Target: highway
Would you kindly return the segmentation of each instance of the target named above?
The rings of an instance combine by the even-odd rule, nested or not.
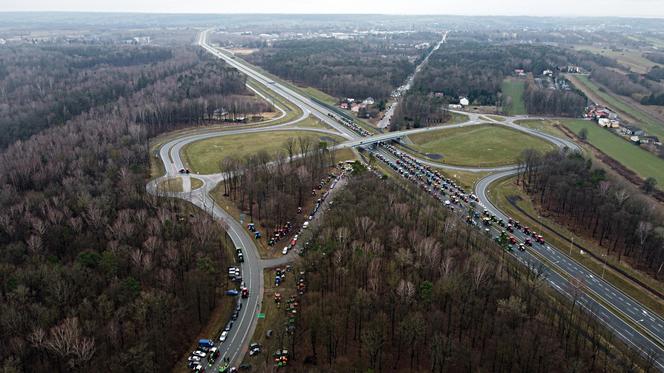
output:
[[[520,260],[527,263],[532,268],[544,267],[547,280],[555,289],[572,298],[574,293],[578,292],[578,301],[587,311],[592,313],[619,336],[629,345],[646,355],[655,353],[655,363],[659,370],[664,370],[664,349],[662,349],[664,333],[664,320],[659,316],[616,288],[599,276],[569,257],[564,250],[554,248],[547,244],[541,245],[533,241],[533,246],[524,252],[516,251],[512,254]],[[488,195],[489,186],[496,181],[515,175],[515,170],[508,170],[487,176],[478,182],[475,188],[475,193],[486,209],[499,218],[508,221],[508,217],[492,203]],[[521,231],[515,229],[514,236],[522,242],[528,237]],[[576,279],[580,285],[577,290],[568,280],[572,278]],[[637,329],[632,325],[638,325],[642,329]],[[621,318],[618,313],[623,314]]]
[[[255,328],[256,317],[263,291],[263,269],[276,263],[260,259],[254,242],[243,227],[222,209],[215,205],[208,193],[224,176],[220,174],[208,175],[191,175],[204,181],[203,187],[193,191],[189,187],[182,193],[165,193],[157,188],[158,183],[169,177],[180,176],[178,170],[185,167],[180,157],[181,148],[189,143],[211,137],[279,130],[294,130],[286,127],[311,114],[330,126],[335,130],[296,129],[339,134],[349,140],[337,147],[363,147],[394,158],[381,144],[410,134],[491,123],[508,127],[546,140],[561,148],[576,150],[580,149],[573,142],[515,124],[516,120],[532,117],[511,117],[502,121],[463,112],[470,117],[467,122],[440,127],[409,130],[366,136],[362,136],[334,118],[335,113],[314,101],[307,98],[234,58],[231,54],[220,51],[209,45],[206,40],[209,29],[200,34],[198,45],[249,76],[268,89],[302,109],[304,116],[288,123],[267,127],[249,128],[188,134],[170,141],[160,148],[159,156],[164,164],[166,175],[149,183],[147,188],[150,193],[186,199],[223,221],[234,244],[244,249],[246,262],[241,265],[243,276],[250,290],[250,297],[246,301],[241,314],[226,342],[221,347],[222,357],[229,357],[233,365],[240,362]],[[664,320],[654,313],[566,255],[565,249],[537,244],[525,251],[512,253],[518,260],[533,269],[542,264],[546,269],[546,281],[559,292],[570,297],[578,296],[578,303],[592,313],[625,342],[646,355],[655,354],[654,360],[658,369],[664,371]],[[440,164],[410,155],[424,164],[434,167],[473,172],[494,172],[477,183],[475,192],[484,206],[495,215],[507,221],[508,217],[492,204],[487,193],[489,186],[496,181],[515,174],[516,166],[492,168],[459,167]],[[576,288],[570,284],[571,277],[584,285]],[[515,236],[523,241],[525,234],[515,231]],[[280,259],[277,265],[281,265],[291,259]],[[371,144],[376,144],[376,150],[369,149]],[[218,368],[221,358],[212,368]]]
[[[416,76],[427,63],[431,56],[446,42],[449,33],[447,30],[443,35],[442,39],[436,44],[416,68],[413,74],[409,76],[404,84],[396,89],[392,96],[396,98],[400,97],[410,89],[416,77]],[[396,101],[388,108],[383,117],[379,122],[377,126],[380,130],[389,127],[392,117],[398,105],[398,101]]]

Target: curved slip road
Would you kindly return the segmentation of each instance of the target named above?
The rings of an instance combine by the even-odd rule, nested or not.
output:
[[[311,128],[283,128],[296,122],[290,122],[269,127],[250,128],[231,130],[210,131],[202,133],[185,134],[162,145],[159,151],[159,155],[166,171],[165,175],[149,182],[147,186],[148,192],[160,196],[180,198],[190,202],[212,215],[215,219],[221,221],[224,227],[235,246],[243,248],[245,262],[240,264],[243,279],[250,293],[248,300],[239,300],[244,303],[239,316],[224,343],[220,345],[220,357],[211,367],[212,371],[216,371],[226,357],[230,359],[232,365],[237,365],[241,360],[248,347],[249,341],[254,332],[264,290],[263,269],[276,267],[284,265],[295,259],[297,255],[295,250],[291,250],[288,255],[273,259],[264,259],[260,258],[255,242],[244,227],[223,209],[218,206],[209,194],[225,176],[221,173],[202,175],[180,174],[179,170],[186,167],[181,156],[182,148],[191,143],[215,137],[276,131],[305,131],[338,135],[335,131],[331,130]],[[180,176],[183,180],[183,192],[164,192],[159,190],[158,186],[163,180]],[[191,191],[190,182],[191,176],[200,179],[203,183],[202,187]],[[218,343],[218,336],[210,336],[214,338]]]
[[[540,245],[523,253],[515,253],[517,260],[532,268],[542,263],[547,269],[547,280],[552,287],[571,298],[577,295],[579,304],[593,314],[627,343],[646,354],[655,353],[655,366],[664,371],[664,353],[662,340],[664,324],[661,318],[607,283],[579,264],[566,257],[562,251],[553,247]],[[204,181],[203,187],[194,191],[166,194],[172,196],[187,199],[227,223],[229,234],[235,244],[244,248],[246,261],[241,267],[250,291],[250,296],[239,319],[229,335],[229,339],[222,346],[222,357],[229,357],[232,363],[240,362],[255,328],[255,321],[263,291],[263,268],[286,263],[290,258],[263,261],[258,256],[255,245],[242,226],[214,203],[207,193],[224,177],[220,174],[209,175],[194,175]],[[316,116],[349,140],[337,147],[360,147],[405,136],[414,133],[475,125],[488,122],[506,126],[546,140],[560,147],[575,150],[580,149],[573,142],[515,124],[514,120],[527,119],[551,119],[524,116],[508,118],[502,121],[476,114],[462,113],[469,116],[469,121],[457,125],[406,131],[363,137],[333,119],[334,113],[327,108],[276,82],[207,44],[206,37],[208,30],[200,34],[199,45],[279,95],[301,108],[304,117],[310,114]],[[296,121],[285,124],[259,128],[252,128],[187,135],[162,146],[159,153],[168,174],[161,178],[178,176],[177,171],[184,166],[179,155],[182,148],[187,143],[207,138],[226,135],[278,130],[296,130],[280,128]],[[512,175],[516,172],[516,167],[481,168],[450,166],[420,159],[413,156],[425,164],[446,169],[475,172],[497,172],[481,180],[476,187],[476,193],[485,207],[497,216],[507,220],[506,216],[491,203],[486,193],[489,185],[498,179]],[[583,286],[580,292],[570,285],[569,276],[582,280]],[[156,180],[148,184],[148,190],[156,194]],[[336,133],[332,130],[300,129],[319,132]],[[221,359],[212,367],[215,371]],[[523,234],[517,233],[518,238],[524,239]]]

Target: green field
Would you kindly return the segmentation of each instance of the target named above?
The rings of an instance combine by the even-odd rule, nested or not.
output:
[[[193,172],[203,174],[215,173],[220,171],[220,162],[226,157],[233,156],[241,159],[257,153],[263,149],[273,156],[280,152],[286,153],[284,145],[288,138],[308,137],[317,142],[324,141],[330,143],[335,140],[339,142],[345,141],[342,137],[316,133],[309,131],[276,131],[274,132],[264,132],[249,134],[233,135],[216,137],[199,141],[189,144],[182,149],[183,158]]]
[[[538,130],[542,132],[550,134],[558,137],[565,138],[566,136],[564,132],[554,126],[556,124],[560,124],[560,121],[556,120],[520,120],[515,122],[515,124],[523,126],[529,128]]]
[[[512,100],[511,104],[507,107],[504,108],[505,112],[510,116],[527,114],[527,113],[523,99],[523,95],[525,87],[525,83],[526,82],[512,79],[506,79],[502,84],[501,90],[502,90],[504,96],[510,96]]]
[[[607,130],[601,128],[593,122],[581,120],[567,120],[562,122],[566,126],[571,130],[578,134],[582,128],[586,128],[588,132],[587,141],[614,159],[635,172],[644,178],[653,177],[657,180],[660,187],[664,185],[664,159],[659,158],[653,154],[634,145]]]
[[[640,122],[634,124],[645,130],[650,134],[660,137],[664,137],[664,125],[650,116],[635,108],[630,104],[621,99],[615,95],[609,93],[599,87],[586,76],[582,75],[575,75],[576,80],[584,86],[579,88],[585,88],[601,99],[605,101],[606,105],[615,110],[620,114],[622,113],[632,117]]]
[[[464,166],[476,166],[487,167],[500,166],[514,163],[522,151],[528,148],[533,148],[542,151],[552,150],[554,146],[538,138],[498,125],[480,125],[476,126],[429,132],[409,136],[415,150],[429,155],[432,160],[438,160],[435,155],[441,155],[440,163]]]
[[[632,49],[614,50],[607,48],[599,48],[595,46],[583,45],[575,45],[574,48],[578,50],[583,50],[617,60],[616,61],[620,64],[629,68],[633,71],[641,74],[645,74],[654,66],[658,65],[658,64],[643,57],[643,53],[641,51]]]

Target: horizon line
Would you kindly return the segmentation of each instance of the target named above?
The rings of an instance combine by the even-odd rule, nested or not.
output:
[[[643,19],[664,20],[664,15],[660,16],[616,15],[567,15],[563,14],[557,15],[539,15],[517,14],[459,14],[445,13],[423,14],[419,13],[407,14],[383,13],[331,13],[322,12],[318,13],[276,12],[229,12],[225,13],[215,12],[188,12],[150,11],[128,10],[124,11],[114,10],[0,10],[0,14],[21,13],[34,13],[83,14],[87,13],[102,14],[172,15],[192,15],[225,16],[256,15],[267,16],[271,15],[280,16],[315,16],[319,15],[332,16],[379,16],[402,17],[472,17],[505,18],[509,17],[518,18],[566,18],[589,19],[614,18],[617,19]]]

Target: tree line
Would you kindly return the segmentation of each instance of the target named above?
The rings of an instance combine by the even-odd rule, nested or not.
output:
[[[541,208],[563,224],[590,237],[606,250],[607,254],[616,256],[618,260],[626,260],[635,266],[658,278],[664,265],[664,218],[658,210],[652,207],[652,202],[645,199],[637,192],[622,185],[600,168],[594,167],[591,160],[578,153],[567,154],[559,151],[554,151],[544,154],[534,150],[527,150],[521,155],[517,182],[537,203]]]
[[[523,96],[523,100],[528,113],[531,114],[546,114],[558,116],[577,117],[583,112],[587,102],[586,97],[575,91],[541,89],[531,80],[527,80]]]
[[[66,62],[53,61],[58,76],[39,78],[37,66],[29,75],[37,80],[35,84],[16,89],[25,93],[22,98],[35,98],[34,108],[59,111],[59,97],[67,96],[69,87],[87,74],[90,86],[105,86],[113,80],[121,87],[104,101],[56,126],[45,117],[25,131],[36,133],[29,138],[13,142],[0,153],[0,336],[0,365],[5,372],[64,371],[162,372],[170,369],[222,300],[218,287],[224,278],[222,269],[233,260],[225,254],[228,244],[222,227],[203,212],[185,203],[153,197],[144,191],[150,160],[149,144],[151,136],[186,125],[186,119],[180,116],[154,123],[136,119],[156,107],[178,108],[183,98],[211,103],[219,99],[229,103],[255,99],[243,86],[244,80],[220,61],[213,61],[184,45],[171,48],[172,58],[162,62],[157,54],[152,62],[136,66],[136,71],[108,75],[79,72]],[[24,58],[26,66],[49,55],[49,51],[28,48],[16,50],[11,74],[18,75],[18,65]],[[31,103],[1,108],[14,118]],[[45,96],[37,95],[41,83]],[[22,139],[25,134],[19,134],[10,140]],[[29,127],[33,122],[20,122]]]
[[[283,151],[272,157],[266,152],[262,151],[245,159],[239,159],[235,157],[227,157],[220,162],[220,169],[227,176],[222,183],[224,195],[234,201],[239,209],[247,212],[251,221],[260,221],[268,238],[274,230],[281,227],[296,215],[298,207],[304,207],[305,200],[310,197],[311,192],[329,172],[329,167],[335,164],[335,151],[331,148],[333,144],[322,142],[315,143],[310,137],[289,138],[284,144]]]
[[[361,371],[501,371],[505,372],[618,371],[634,369],[633,363],[606,345],[616,339],[575,302],[583,285],[575,282],[568,290],[575,298],[569,301],[552,294],[540,269],[527,270],[507,258],[502,250],[480,232],[417,191],[401,189],[392,182],[367,174],[353,177],[345,188],[336,194],[334,213],[325,215],[323,225],[314,238],[302,264],[307,277],[307,292],[302,299],[296,334],[289,337],[294,342],[289,351],[298,369],[310,371],[350,370]]]
[[[401,98],[390,122],[390,130],[394,131],[404,129],[417,128],[426,127],[443,123],[449,120],[451,117],[450,113],[446,109],[448,102],[445,98],[437,97],[432,94],[423,94],[420,92],[413,92],[405,95]]]
[[[436,42],[438,36],[432,33],[416,33],[412,35],[369,36],[355,40],[320,39],[302,40],[289,40],[276,42],[269,48],[264,48],[246,57],[248,61],[264,68],[270,72],[283,78],[317,88],[335,97],[341,98],[346,97],[362,99],[372,97],[377,100],[388,99],[392,91],[403,83],[423,56],[426,51],[414,47],[417,42]]]
[[[418,75],[413,84],[413,91],[417,92],[442,94],[449,103],[458,103],[460,97],[466,97],[472,105],[503,106],[502,83],[505,78],[514,74],[514,69],[522,69],[538,77],[545,70],[555,70],[559,67],[578,62],[580,58],[572,51],[546,46],[500,44],[453,39],[430,57],[429,62]],[[532,82],[527,88],[524,98],[528,113],[577,116],[581,113],[585,105],[584,96],[572,91],[554,91],[541,88]]]
[[[109,44],[103,47],[86,45],[12,46],[0,49],[0,149],[7,146],[17,139],[26,139],[44,129],[65,123],[75,117],[90,110],[114,103],[135,94],[152,94],[151,101],[140,110],[135,120],[161,125],[165,121],[192,124],[210,122],[210,115],[205,110],[212,111],[223,106],[227,110],[253,114],[269,110],[269,106],[247,95],[244,76],[236,71],[227,69],[200,51],[195,51],[190,47],[172,49],[161,47],[143,47]],[[166,91],[174,86],[174,82],[165,82],[170,79],[179,79],[177,91]],[[208,97],[215,105],[206,105]],[[167,102],[171,106],[163,108]]]

